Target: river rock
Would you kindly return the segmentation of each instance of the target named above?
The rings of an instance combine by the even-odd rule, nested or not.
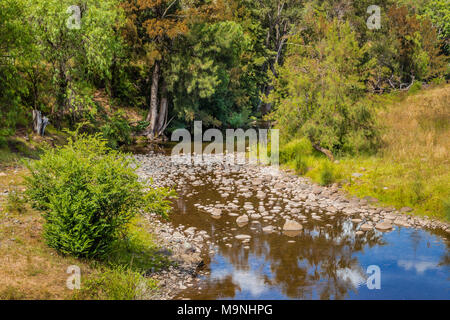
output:
[[[286,220],[286,221],[283,227],[283,230],[288,231],[299,231],[303,229],[302,225],[299,223],[293,220]]]
[[[386,221],[376,224],[375,228],[379,230],[384,231],[391,230],[392,228],[392,224],[389,222]]]
[[[236,223],[240,224],[244,224],[248,222],[249,220],[248,216],[246,215],[242,215],[240,216],[236,219]]]
[[[366,223],[360,226],[360,230],[364,231],[368,231],[373,229],[373,226],[370,224]]]

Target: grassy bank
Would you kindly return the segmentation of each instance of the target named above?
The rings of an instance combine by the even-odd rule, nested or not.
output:
[[[450,221],[450,133],[449,129],[450,109],[450,85],[424,90],[408,96],[393,98],[391,102],[379,111],[378,117],[383,124],[382,133],[382,146],[377,155],[352,157],[340,157],[335,163],[331,163],[321,154],[314,150],[306,139],[293,140],[280,148],[280,161],[285,165],[321,184],[340,183],[349,193],[360,197],[369,196],[377,198],[380,204],[400,208],[408,206],[414,209],[415,214],[427,216]]]
[[[148,298],[158,289],[156,281],[151,278],[144,276],[148,270],[158,270],[167,266],[169,262],[165,256],[157,254],[158,247],[155,243],[153,236],[149,231],[150,227],[144,217],[138,216],[132,220],[128,227],[128,233],[127,237],[115,243],[111,254],[104,260],[91,260],[74,258],[68,255],[63,255],[48,247],[42,236],[44,220],[40,213],[30,208],[25,202],[22,194],[24,190],[23,181],[24,175],[28,174],[25,169],[15,166],[21,156],[10,152],[9,163],[2,162],[3,166],[0,177],[0,192],[8,191],[7,195],[0,196],[0,266],[0,300],[9,299],[133,299]],[[81,268],[81,290],[69,290],[65,284],[69,276],[66,269],[73,264]]]

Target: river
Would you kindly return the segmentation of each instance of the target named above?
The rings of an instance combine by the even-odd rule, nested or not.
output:
[[[193,166],[175,163],[169,155],[139,156],[143,172],[154,177],[156,185],[176,187],[180,197],[173,202],[173,212],[170,218],[171,224],[181,232],[193,229],[204,232],[208,249],[202,252],[206,266],[199,274],[200,280],[180,292],[176,298],[199,299],[450,299],[450,276],[449,233],[439,229],[433,230],[425,223],[411,216],[401,216],[394,211],[369,204],[365,201],[347,197],[335,188],[320,187],[292,174],[266,167],[248,165],[226,167],[211,156],[209,163]],[[282,230],[287,219],[301,224],[301,230],[293,231]],[[382,232],[375,226],[383,221],[393,226]],[[237,223],[236,219],[244,215],[249,218],[247,223]],[[364,229],[363,225],[374,227]]]

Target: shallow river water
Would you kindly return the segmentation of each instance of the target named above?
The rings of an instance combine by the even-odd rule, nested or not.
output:
[[[171,222],[174,226],[193,227],[207,232],[212,247],[204,253],[208,272],[201,274],[201,280],[181,292],[177,298],[202,299],[450,299],[450,268],[449,239],[445,232],[434,231],[396,226],[389,232],[382,232],[375,229],[356,234],[362,224],[351,220],[356,217],[339,213],[330,215],[299,207],[293,216],[304,216],[302,221],[303,231],[285,233],[282,229],[286,216],[279,217],[284,212],[294,211],[289,203],[290,194],[273,193],[273,186],[265,181],[256,187],[268,196],[262,199],[254,194],[243,196],[242,187],[252,188],[251,179],[247,179],[245,172],[218,171],[214,170],[196,170],[194,182],[188,179],[190,174],[182,173],[178,199],[174,201]],[[263,206],[268,211],[277,207],[281,213],[250,220],[245,226],[239,226],[236,222],[237,216],[248,212],[250,202],[256,212]],[[216,217],[205,211],[201,206],[220,207],[224,205],[224,214]],[[231,187],[222,186],[217,182],[240,181],[237,185],[230,182]],[[274,227],[274,233],[263,232],[262,228],[269,225]],[[237,239],[235,235],[250,235],[248,240]],[[235,203],[231,210],[226,209],[230,202]],[[378,287],[375,281],[379,269]]]

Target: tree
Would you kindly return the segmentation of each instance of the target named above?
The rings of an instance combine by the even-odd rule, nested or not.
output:
[[[241,105],[238,100],[242,93],[236,89],[239,85],[241,61],[241,54],[246,48],[247,43],[240,25],[231,21],[224,21],[215,23],[197,23],[191,26],[188,34],[174,45],[174,54],[170,57],[169,66],[165,75],[168,91],[172,95],[175,113],[178,119],[191,122],[195,119],[202,120],[204,125],[216,127],[229,126],[231,117],[248,106],[244,101]]]
[[[264,38],[267,56],[261,67],[264,73],[269,72],[275,79],[278,75],[276,70],[277,66],[283,64],[284,54],[286,42],[293,26],[301,17],[304,1],[300,0],[260,0],[256,1],[242,0],[242,3],[250,9],[253,21],[259,21],[262,27],[261,33],[259,36]],[[260,89],[263,96],[268,96],[273,89],[273,85],[267,81]],[[266,101],[261,104],[260,108],[262,115],[270,112],[272,105]]]
[[[360,64],[366,48],[359,46],[355,33],[351,29],[349,23],[340,22],[336,19],[329,23],[322,16],[318,16],[315,32],[310,37],[297,35],[289,38],[289,50],[286,57],[285,65],[277,69],[279,76],[275,82],[275,90],[269,97],[272,102],[276,102],[277,108],[271,115],[276,122],[276,126],[281,129],[281,139],[288,140],[297,136],[306,136],[311,142],[313,147],[333,159],[333,154],[345,152],[370,151],[376,144],[376,129],[369,99],[365,99],[364,70],[365,66]]]
[[[32,49],[32,34],[28,25],[22,22],[25,20],[24,2],[15,0],[5,0],[0,3],[0,145],[4,143],[6,137],[14,133],[16,125],[24,111],[23,96],[27,94],[26,87],[20,75],[18,65],[18,60],[23,56],[28,54]]]
[[[72,0],[41,0],[28,2],[28,12],[35,35],[41,59],[51,64],[52,84],[55,90],[56,100],[52,112],[59,126],[63,118],[67,114],[72,122],[76,120],[76,114],[91,103],[90,98],[84,94],[86,85],[93,76],[107,79],[111,77],[110,70],[114,53],[121,45],[120,40],[113,27],[122,24],[122,15],[117,6],[118,0],[97,1],[91,0],[83,0],[74,5]],[[79,26],[76,18],[79,13]],[[70,28],[71,24],[76,26]]]
[[[188,34],[190,26],[196,23],[211,21],[217,21],[227,14],[228,10],[223,1],[188,1],[174,0],[170,1],[158,0],[128,0],[123,4],[128,17],[127,30],[127,38],[138,62],[145,68],[152,69],[151,73],[149,110],[146,119],[150,123],[145,133],[151,140],[162,134],[167,125],[168,106],[167,85],[164,74],[171,72],[165,70],[169,67],[169,60],[173,52],[173,43]],[[160,95],[160,106],[158,112],[158,99]]]
[[[448,56],[450,55],[450,5],[448,0],[429,0],[427,4],[424,7],[422,15],[430,19],[433,25],[437,30],[439,39],[443,41],[443,45],[442,48],[444,53]]]

